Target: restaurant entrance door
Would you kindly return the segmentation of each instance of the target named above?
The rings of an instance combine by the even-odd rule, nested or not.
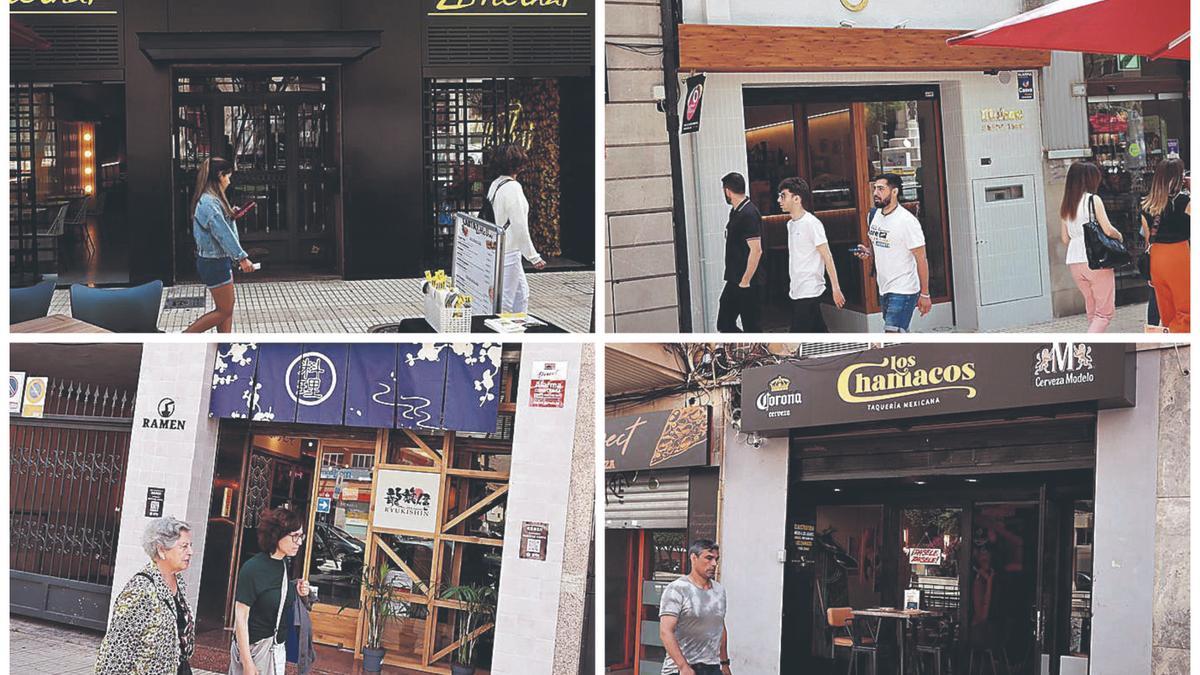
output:
[[[845,670],[848,649],[832,650],[832,639],[848,633],[828,622],[828,609],[846,607],[856,610],[919,608],[925,612],[918,618],[861,617],[890,647],[889,668],[899,660],[899,622],[905,621],[905,673],[916,672],[921,659],[928,670],[937,656],[930,648],[939,648],[944,669],[952,665],[953,672],[1058,675],[1063,663],[1076,659],[1086,664],[1090,629],[1091,559],[1091,471],[1062,471],[1031,474],[962,476],[804,483],[789,492],[789,544],[784,580],[784,606],[781,672],[832,673]]]
[[[900,203],[921,221],[926,240],[930,289],[934,304],[953,302],[939,92],[937,86],[847,87],[806,87],[747,89],[743,92],[749,195],[764,215],[763,243],[768,302],[779,311],[764,312],[764,316],[788,317],[787,216],[782,214],[777,203],[779,181],[791,176],[804,177],[812,190],[803,203],[823,223],[848,309],[867,314],[880,311],[871,265],[864,265],[850,253],[852,246],[867,241],[867,218],[873,206],[869,183],[874,175],[885,172],[898,174],[902,180]],[[767,329],[786,328],[786,320]]]
[[[195,280],[191,203],[199,167],[208,157],[220,157],[235,163],[235,173],[226,195],[235,209],[253,202],[257,206],[236,221],[243,247],[256,262],[263,262],[263,271],[256,278],[341,273],[340,240],[340,186],[335,72],[272,69],[240,72],[177,72],[174,81],[174,202],[176,279]]]

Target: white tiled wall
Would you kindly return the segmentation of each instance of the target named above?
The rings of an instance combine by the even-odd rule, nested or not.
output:
[[[549,675],[554,672],[555,638],[559,617],[560,597],[564,590],[561,570],[565,555],[587,556],[587,549],[566,552],[564,544],[567,516],[572,500],[570,487],[576,435],[576,417],[582,344],[527,344],[523,348],[516,417],[514,423],[513,455],[503,551],[492,668],[494,673],[520,673],[526,675]],[[567,394],[562,408],[529,408],[530,373],[533,361],[558,361],[567,363]],[[546,522],[549,528],[546,559],[542,561],[519,558],[522,522]],[[595,499],[590,490],[576,499]]]
[[[113,601],[129,579],[150,560],[141,546],[142,533],[149,519],[145,517],[147,487],[165,488],[163,513],[188,522],[193,536],[193,558],[185,577],[188,587],[188,602],[195,608],[198,595],[215,456],[218,421],[208,418],[209,395],[215,348],[212,344],[183,343],[147,343],[143,347],[135,409],[115,566]],[[158,403],[167,396],[175,401],[175,412],[171,419],[186,422],[183,430],[144,428],[143,419],[158,419]]]

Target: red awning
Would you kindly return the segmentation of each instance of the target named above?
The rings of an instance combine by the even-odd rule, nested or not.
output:
[[[36,33],[33,29],[22,23],[10,17],[10,48],[15,49],[23,49],[46,50],[51,48],[51,43]]]
[[[947,44],[958,45],[1042,49],[1108,54],[1139,55],[1153,59],[1162,58],[1190,60],[1190,13],[1188,0],[1058,0],[1042,7],[950,39]]]

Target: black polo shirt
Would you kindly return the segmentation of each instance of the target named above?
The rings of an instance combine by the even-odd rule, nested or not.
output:
[[[761,238],[762,225],[760,212],[750,199],[746,198],[731,210],[726,232],[725,261],[725,280],[729,282],[740,283],[745,272],[750,249],[747,240],[753,238]],[[751,285],[762,283],[762,266],[761,261],[751,281]]]

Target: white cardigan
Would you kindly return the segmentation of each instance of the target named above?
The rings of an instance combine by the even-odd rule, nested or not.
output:
[[[518,252],[533,264],[541,263],[542,259],[534,247],[529,231],[528,218],[529,206],[520,183],[510,177],[500,176],[495,179],[488,190],[488,197],[492,202],[497,225],[509,223],[505,248],[507,258]],[[497,193],[497,187],[504,179],[509,181]]]

